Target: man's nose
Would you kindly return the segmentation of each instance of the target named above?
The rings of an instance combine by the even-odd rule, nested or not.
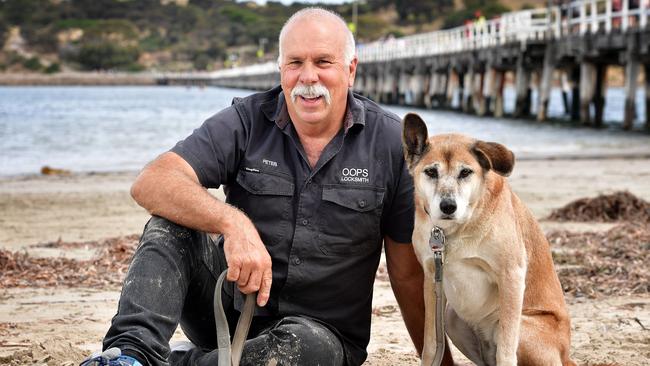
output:
[[[440,209],[444,214],[449,215],[453,214],[456,211],[457,207],[455,200],[447,198],[444,198],[440,203]]]
[[[299,81],[304,84],[309,85],[313,84],[317,82],[318,82],[318,72],[314,65],[308,62],[306,62],[303,66],[302,70],[301,71]]]

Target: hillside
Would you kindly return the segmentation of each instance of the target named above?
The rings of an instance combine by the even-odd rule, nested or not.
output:
[[[130,71],[153,70],[177,71],[196,70],[214,70],[234,65],[273,60],[277,52],[277,38],[282,24],[292,13],[307,5],[298,3],[286,6],[279,2],[268,1],[265,5],[227,0],[6,0],[0,2],[0,72],[36,72],[53,73],[65,70],[113,70]],[[357,40],[362,42],[374,40],[391,34],[396,37],[460,25],[466,20],[475,18],[477,9],[488,18],[508,10],[543,5],[545,1],[535,0],[520,2],[509,0],[424,0],[369,0],[358,6]],[[352,21],[353,4],[347,3],[342,5],[322,6],[336,11]]]

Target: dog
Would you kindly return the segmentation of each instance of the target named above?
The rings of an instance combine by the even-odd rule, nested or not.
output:
[[[433,278],[435,271],[429,240],[434,227],[441,228],[445,236],[443,286],[447,301],[445,316],[447,336],[464,355],[478,365],[576,365],[570,358],[570,321],[560,282],[554,268],[549,244],[534,217],[511,189],[506,179],[514,167],[514,154],[501,144],[481,141],[457,134],[439,135],[429,138],[425,122],[416,114],[408,113],[403,120],[403,144],[406,163],[414,181],[415,223],[412,240],[417,257],[424,270],[425,320],[424,348],[422,354],[422,365],[430,366],[435,354],[435,298]]]

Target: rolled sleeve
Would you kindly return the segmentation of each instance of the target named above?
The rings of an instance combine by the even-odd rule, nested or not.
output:
[[[400,159],[399,176],[396,186],[395,193],[388,211],[383,219],[383,233],[398,243],[411,243],[414,223],[414,191],[412,178],[403,159]]]
[[[217,188],[233,179],[242,156],[245,151],[248,131],[235,107],[231,106],[211,117],[185,139],[180,141],[170,150],[183,158],[194,170],[203,186],[207,188]]]

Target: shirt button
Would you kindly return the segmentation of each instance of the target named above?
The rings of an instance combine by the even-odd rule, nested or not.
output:
[[[293,263],[296,265],[300,265],[302,262],[300,258],[296,257],[293,258]]]
[[[309,223],[310,222],[306,219],[303,219],[302,221],[302,225],[307,226]]]
[[[366,200],[362,200],[364,199],[360,200],[359,199],[358,204],[360,208],[364,208],[366,205]]]

